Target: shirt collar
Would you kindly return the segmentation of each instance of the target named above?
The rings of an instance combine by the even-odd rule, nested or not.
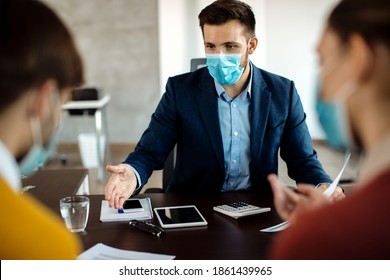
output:
[[[253,68],[251,64],[252,63],[249,63],[250,71],[249,81],[247,87],[239,94],[247,93],[249,98],[251,97],[251,89],[253,73]],[[221,97],[222,94],[225,93],[223,86],[214,79],[215,88],[219,97]]]
[[[12,189],[16,192],[19,192],[21,190],[21,186],[20,173],[18,165],[14,157],[13,156],[4,144],[0,141],[0,156],[1,160],[0,165],[0,174],[6,181],[9,185],[11,189]]]

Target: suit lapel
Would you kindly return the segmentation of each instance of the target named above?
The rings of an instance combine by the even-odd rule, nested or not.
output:
[[[208,74],[205,70],[203,75],[199,84],[199,92],[195,95],[203,123],[206,128],[207,133],[211,144],[221,167],[223,168],[224,164],[223,148],[221,132],[220,131],[220,127],[218,111],[218,97],[214,85],[213,79]]]
[[[251,111],[250,115],[251,131],[250,135],[251,145],[250,143],[251,149],[252,159],[258,161],[260,158],[261,150],[269,114],[271,98],[271,93],[268,89],[259,69],[252,65],[253,73],[252,89],[251,98]]]

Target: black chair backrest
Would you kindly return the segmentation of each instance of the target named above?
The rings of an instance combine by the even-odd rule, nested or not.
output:
[[[164,164],[163,172],[162,176],[163,184],[162,186],[164,191],[165,191],[173,176],[175,163],[176,154],[176,147],[174,147],[170,153]]]
[[[198,70],[200,68],[207,66],[206,63],[206,58],[195,58],[191,59],[191,72]]]
[[[95,88],[90,87],[92,88],[82,88],[74,89],[72,92],[72,101],[82,101],[95,100],[99,100],[99,91]],[[84,115],[82,114],[94,115],[96,111],[96,109],[72,109],[68,110],[70,115]]]

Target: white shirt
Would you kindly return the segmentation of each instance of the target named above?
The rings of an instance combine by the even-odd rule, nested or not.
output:
[[[3,143],[0,140],[0,175],[2,176],[15,192],[20,192],[21,190],[21,184],[19,167],[14,157]]]

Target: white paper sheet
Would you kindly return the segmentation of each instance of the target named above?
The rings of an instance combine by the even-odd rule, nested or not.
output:
[[[283,230],[289,226],[287,221],[283,222],[279,224],[273,226],[260,230],[262,232],[277,232]]]
[[[171,260],[175,258],[175,256],[171,255],[158,254],[142,252],[126,250],[119,249],[111,247],[101,243],[99,243],[94,246],[80,254],[77,259],[82,260]]]
[[[341,170],[335,179],[329,187],[324,191],[324,195],[327,195],[325,196],[330,197],[332,195],[336,188],[342,175],[347,164],[350,158],[351,154],[350,153],[347,157]]]
[[[336,188],[342,175],[347,164],[350,158],[351,154],[349,154],[345,160],[344,164],[341,170],[330,186],[325,190],[323,194],[328,197],[329,197],[332,195]],[[286,221],[279,224],[260,230],[262,232],[277,232],[283,230],[289,226],[288,222]]]

